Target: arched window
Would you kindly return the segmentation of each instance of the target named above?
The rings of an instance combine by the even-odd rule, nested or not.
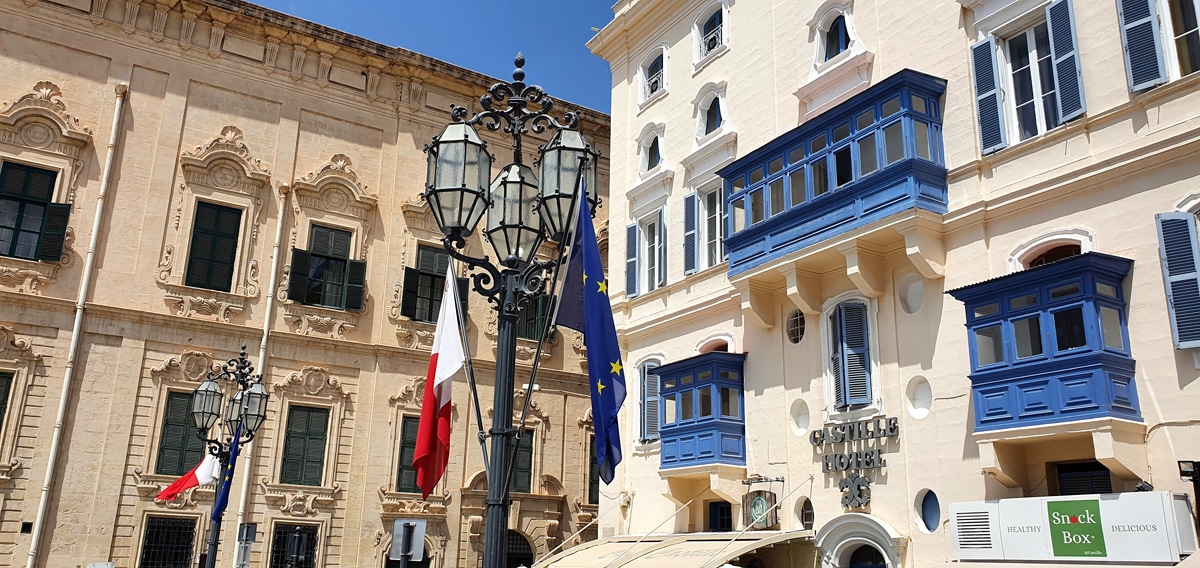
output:
[[[1067,244],[1057,246],[1045,251],[1028,261],[1026,268],[1033,268],[1058,261],[1067,258],[1081,254],[1081,246],[1078,244]]]
[[[659,139],[656,135],[645,148],[644,171],[649,171],[660,165],[661,161],[661,154],[659,142]]]
[[[881,552],[873,546],[869,545],[861,545],[851,554],[847,568],[882,568],[886,566],[886,562]]]
[[[714,51],[723,44],[722,31],[723,33],[722,18],[722,10],[719,6],[716,11],[707,18],[701,28],[701,36],[700,55],[703,57]]]
[[[824,60],[828,61],[844,51],[849,47],[850,40],[844,15],[839,15],[833,20],[825,34],[825,41]]]
[[[720,107],[720,98],[713,98],[706,110],[704,114],[704,133],[709,134],[715,131],[721,126],[722,120],[722,113]]]
[[[533,565],[535,559],[534,552],[529,542],[520,532],[511,529],[507,531],[507,537],[506,550],[507,554],[506,565],[514,567],[522,565],[528,567]]]

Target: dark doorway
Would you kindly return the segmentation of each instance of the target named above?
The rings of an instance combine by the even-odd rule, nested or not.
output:
[[[881,552],[871,545],[863,545],[855,549],[850,558],[849,564],[849,568],[886,568],[886,562]]]
[[[507,568],[531,567],[535,559],[533,550],[527,539],[520,532],[513,530],[509,530],[507,534],[507,555],[506,564]]]

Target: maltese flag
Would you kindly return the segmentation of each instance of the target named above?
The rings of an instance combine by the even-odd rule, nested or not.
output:
[[[460,327],[459,300],[457,296],[457,282],[451,263],[448,267],[427,376],[427,380],[419,425],[413,464],[417,477],[417,485],[421,488],[424,499],[429,496],[444,474],[448,462],[450,441],[452,376],[463,368],[465,358]]]
[[[156,496],[155,500],[169,501],[173,500],[179,495],[191,488],[212,483],[217,479],[219,464],[216,456],[206,453],[203,461],[190,471],[168,486]]]

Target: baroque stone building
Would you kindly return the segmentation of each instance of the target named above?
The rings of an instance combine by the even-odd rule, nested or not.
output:
[[[410,457],[446,262],[437,228],[420,196],[426,173],[422,146],[448,122],[451,103],[473,108],[492,78],[402,49],[389,47],[236,0],[0,0],[0,272],[0,565],[63,566],[110,562],[117,566],[196,566],[207,539],[214,488],[202,486],[168,503],[153,499],[162,488],[199,462],[202,450],[186,415],[190,394],[212,366],[233,357],[245,343],[271,394],[268,418],[250,447],[244,447],[222,533],[221,565],[232,565],[238,521],[257,523],[258,540],[249,557],[251,566],[281,566],[285,533],[297,530],[309,535],[310,565],[385,566],[394,518],[420,517],[429,521],[424,547],[432,567],[474,565],[482,551],[484,474],[467,383],[455,382],[453,455],[440,489],[426,501],[415,490]],[[544,353],[514,482],[510,542],[537,557],[595,534],[594,528],[575,535],[595,517],[597,494],[590,490],[590,409],[578,335],[563,330]],[[496,333],[494,311],[477,295],[466,300],[483,417],[490,421]],[[555,108],[580,114],[582,128],[601,152],[608,150],[608,116],[568,103]],[[517,383],[527,382],[536,341],[520,339]],[[488,245],[476,235],[468,250],[483,255]],[[601,160],[600,191],[606,194],[607,160]],[[496,153],[509,145],[485,132]]]

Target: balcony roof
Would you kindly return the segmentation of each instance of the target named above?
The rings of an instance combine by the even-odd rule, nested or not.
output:
[[[1083,270],[1104,272],[1118,280],[1123,280],[1131,268],[1134,260],[1094,251],[1062,259],[1040,266],[996,277],[944,292],[958,300],[966,302],[985,297],[990,299],[995,294],[1013,289],[1039,285],[1045,281],[1058,279],[1064,276],[1077,274]]]

